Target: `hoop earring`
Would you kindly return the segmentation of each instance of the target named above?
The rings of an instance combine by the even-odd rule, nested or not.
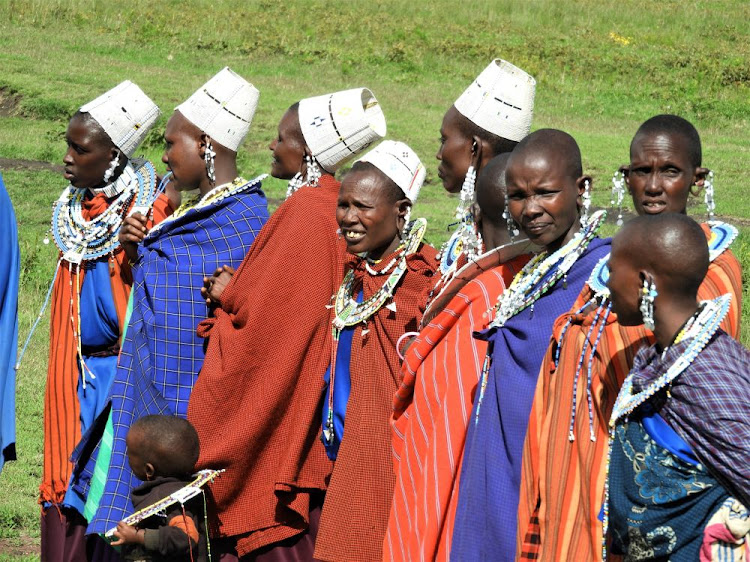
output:
[[[582,212],[580,218],[580,223],[582,227],[586,226],[588,222],[588,214],[590,209],[591,203],[591,189],[590,182],[587,178],[584,182],[584,191],[582,197]]]
[[[713,220],[714,218],[715,205],[714,192],[714,171],[709,171],[707,176],[704,182],[704,199],[708,216],[708,220]]]
[[[110,179],[111,179],[116,169],[119,164],[119,157],[120,153],[118,152],[114,159],[112,159],[108,168],[104,173],[103,180],[105,184],[109,183]]]
[[[612,179],[611,200],[610,205],[614,207],[616,205],[618,209],[618,213],[616,223],[617,226],[621,226],[623,222],[622,204],[624,199],[625,191],[625,174],[619,169],[614,172]]]
[[[215,173],[215,159],[216,153],[213,151],[210,138],[206,138],[206,145],[204,155],[204,159],[208,178],[211,183],[215,183],[216,178]]]
[[[474,199],[474,189],[476,178],[476,172],[472,164],[470,165],[465,176],[464,181],[461,188],[459,204],[457,208],[455,218],[458,220],[463,220],[469,212]]]
[[[654,301],[658,294],[655,283],[653,281],[650,283],[644,279],[641,294],[639,307],[643,322],[644,325],[648,330],[653,331],[655,327],[654,318]]]
[[[306,169],[306,183],[311,186],[316,187],[318,186],[318,181],[322,175],[317,163],[310,155],[305,155]]]

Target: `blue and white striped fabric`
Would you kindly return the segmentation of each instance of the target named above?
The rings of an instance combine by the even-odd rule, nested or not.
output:
[[[186,416],[189,398],[204,359],[203,342],[196,334],[196,327],[209,313],[200,293],[204,278],[222,265],[239,266],[268,216],[266,200],[258,180],[254,180],[242,191],[205,207],[192,209],[176,219],[169,219],[149,234],[139,248],[139,258],[134,270],[133,309],[120,357],[120,364],[111,390],[113,437],[111,461],[101,502],[88,528],[88,533],[104,533],[132,512],[130,490],[141,483],[132,473],[127,460],[125,438],[131,423],[144,415],[159,414]]]

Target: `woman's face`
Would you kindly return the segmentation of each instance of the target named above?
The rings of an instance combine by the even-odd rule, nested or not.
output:
[[[288,180],[293,178],[295,174],[301,171],[306,146],[299,123],[298,111],[289,108],[282,118],[278,127],[278,135],[268,147],[272,151],[271,174],[275,178]]]
[[[444,116],[440,132],[440,147],[435,157],[441,162],[438,168],[438,175],[442,182],[444,189],[450,193],[456,193],[460,191],[467,171],[472,162],[472,149],[473,139],[466,136],[461,130],[459,124],[461,119],[465,119],[453,105]]]
[[[104,185],[104,175],[114,158],[118,155],[118,151],[98,124],[92,119],[87,119],[77,114],[70,120],[65,136],[68,148],[63,159],[65,179],[78,188],[95,188]]]
[[[198,188],[207,181],[208,177],[201,147],[201,133],[199,129],[185,118],[179,111],[175,111],[167,124],[164,136],[166,146],[162,161],[172,173],[172,181],[177,191],[185,191]]]
[[[373,170],[353,171],[346,175],[340,187],[336,217],[347,245],[347,250],[353,254],[367,253],[370,258],[379,259],[395,251],[400,242],[400,233],[403,226],[406,207],[403,199],[393,200],[381,172]]]
[[[658,214],[665,212],[685,214],[691,187],[698,181],[697,170],[691,161],[688,140],[678,134],[666,133],[640,134],[634,140],[631,152],[631,160],[625,177],[637,215]]]
[[[582,195],[584,178],[575,179],[570,176],[567,165],[562,156],[539,153],[529,153],[516,158],[511,157],[506,173],[508,208],[513,218],[532,242],[551,252],[555,251],[573,238],[580,228],[579,218],[580,196]]]

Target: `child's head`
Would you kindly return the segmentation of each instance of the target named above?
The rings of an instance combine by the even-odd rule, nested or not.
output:
[[[126,438],[127,451],[129,463],[134,474],[143,481],[152,480],[157,477],[183,477],[192,474],[200,452],[199,440],[195,428],[186,420],[177,416],[149,415],[139,419],[131,425]]]

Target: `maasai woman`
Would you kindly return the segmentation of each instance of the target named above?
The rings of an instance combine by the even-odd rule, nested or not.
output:
[[[460,200],[456,212],[457,228],[440,250],[440,274],[431,292],[430,301],[450,282],[457,270],[483,253],[483,244],[471,210],[474,199],[474,186],[477,174],[494,156],[511,151],[529,132],[531,125],[536,82],[534,78],[521,69],[504,60],[498,59],[492,61],[456,101],[445,114],[440,131],[440,147],[436,156],[440,163],[437,173],[448,193],[460,193]],[[426,321],[439,311],[427,310]]]
[[[260,232],[251,250],[220,297],[221,304],[198,330],[208,338],[206,360],[191,398],[188,416],[202,438],[199,468],[223,467],[227,470],[212,486],[218,519],[218,529],[226,544],[213,540],[212,548],[255,559],[289,556],[303,561],[312,557],[317,522],[331,467],[319,438],[322,377],[330,360],[330,312],[325,306],[342,281],[345,250],[336,235],[335,215],[339,184],[331,174],[352,155],[381,138],[387,126],[381,109],[371,91],[361,88],[301,100],[298,110],[288,110],[279,128],[279,139],[272,145],[275,161],[273,173],[288,179],[301,169],[306,173],[314,163],[331,173],[321,175],[316,184],[301,187],[283,203]],[[303,162],[308,149],[312,163]],[[298,126],[294,126],[294,113],[299,115]]]
[[[603,499],[607,426],[614,401],[621,384],[632,366],[635,352],[653,342],[652,334],[642,326],[623,327],[609,310],[606,260],[602,260],[570,314],[560,317],[555,323],[552,342],[547,350],[532,410],[524,453],[521,497],[519,504],[518,554],[524,558],[554,561],[580,556],[588,560],[600,560],[602,528],[599,516]],[[647,120],[639,129],[631,143],[631,158],[626,177],[637,214],[685,213],[691,189],[705,187],[709,171],[701,166],[701,145],[697,130],[687,121],[674,115],[660,115]],[[730,311],[722,322],[722,329],[738,338],[741,297],[741,267],[729,248],[737,232],[731,225],[712,221],[703,225],[708,241],[711,261],[708,272],[698,291],[699,300],[711,300],[725,293],[733,294]]]
[[[579,214],[592,179],[583,175],[579,148],[571,136],[561,131],[544,129],[528,135],[511,154],[506,173],[508,205],[511,216],[530,239],[544,251],[529,262],[500,297],[494,319],[489,328],[478,336],[490,341],[477,397],[472,411],[462,468],[451,558],[457,560],[513,560],[515,552],[515,532],[522,447],[538,373],[554,320],[572,306],[594,266],[609,250],[609,241],[596,238],[596,231],[603,218],[599,214],[589,222]]]
[[[520,246],[512,244],[503,214],[505,206],[505,172],[510,153],[504,153],[492,159],[478,175],[474,216],[487,251],[457,271],[450,283],[431,304],[440,311],[421,331],[406,353],[402,370],[402,381],[394,400],[393,430],[394,462],[396,477],[395,491],[384,546],[384,559],[423,560],[447,559],[450,549],[458,492],[458,479],[470,413],[487,344],[472,337],[473,332],[486,328],[491,319],[487,316],[497,299],[530,257],[527,253],[511,258]]]
[[[341,184],[336,217],[351,257],[344,280],[333,300],[333,344],[323,407],[322,439],[328,455],[335,463],[321,517],[314,558],[322,560],[361,561],[382,560],[383,541],[393,490],[393,476],[389,420],[393,394],[398,386],[400,365],[397,348],[400,337],[418,326],[434,270],[435,249],[421,242],[427,225],[424,219],[409,222],[412,204],[416,201],[426,170],[416,155],[405,143],[386,141],[356,162]]]
[[[628,223],[615,238],[609,262],[612,307],[622,325],[644,325],[654,333],[655,344],[640,351],[612,410],[604,525],[612,540],[612,552],[625,555],[626,560],[734,560],[733,551],[745,551],[744,539],[750,528],[747,507],[750,503],[750,425],[746,411],[750,402],[750,353],[719,327],[729,308],[730,294],[697,303],[697,292],[708,270],[709,254],[701,227],[682,214],[666,214],[640,217]]]
[[[181,205],[170,218],[149,231],[139,216],[130,217],[121,232],[121,241],[135,251],[134,283],[132,311],[111,395],[112,444],[110,461],[101,500],[89,527],[89,532],[103,533],[117,525],[132,509],[128,498],[131,488],[140,484],[127,462],[125,439],[132,421],[149,414],[186,416],[189,396],[203,361],[203,345],[194,330],[206,314],[206,306],[199,293],[203,278],[222,264],[238,266],[267,218],[266,200],[260,188],[261,177],[249,181],[239,176],[236,165],[237,151],[248,131],[260,95],[253,86],[228,68],[224,68],[175,110],[167,125],[165,134],[166,148],[163,160],[171,173],[176,188],[181,191],[199,190],[196,198],[184,197]],[[110,452],[101,446],[99,455]]]
[[[50,352],[44,411],[44,468],[40,494],[42,506],[42,558],[46,560],[85,560],[83,507],[86,492],[68,488],[73,466],[69,459],[76,445],[104,408],[116,367],[126,307],[132,281],[131,270],[118,239],[121,223],[130,212],[139,210],[158,223],[168,212],[167,198],[158,196],[155,171],[151,163],[131,157],[158,117],[159,109],[134,83],[125,81],[80,109],[70,120],[66,133],[67,151],[63,159],[65,179],[70,182],[53,206],[51,236],[60,252],[52,293],[50,336]]]
[[[5,462],[16,459],[15,444],[16,440],[15,407],[15,374],[18,328],[18,297],[20,266],[20,254],[16,219],[12,204],[0,174],[0,240],[5,241],[6,249],[0,257],[0,472]]]

